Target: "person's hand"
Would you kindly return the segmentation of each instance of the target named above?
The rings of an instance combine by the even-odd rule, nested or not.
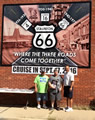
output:
[[[35,90],[36,94],[38,91],[36,87]]]
[[[72,87],[70,87],[70,91],[72,91]]]
[[[61,89],[63,88],[59,88],[59,91],[63,90]]]
[[[57,87],[53,85],[50,87],[54,89]]]

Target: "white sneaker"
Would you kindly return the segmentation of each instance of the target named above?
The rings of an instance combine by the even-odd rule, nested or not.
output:
[[[63,111],[65,111],[65,108],[63,108]]]
[[[64,110],[65,111],[71,107],[66,107],[62,109]]]
[[[41,107],[42,106],[38,104],[37,108],[40,109]]]
[[[65,110],[65,112],[69,112],[74,110],[71,108],[69,108]]]

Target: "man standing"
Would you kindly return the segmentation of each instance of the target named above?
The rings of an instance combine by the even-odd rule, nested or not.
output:
[[[74,80],[74,76],[70,71],[70,67],[68,66],[65,67],[66,73],[64,75],[64,97],[68,98],[67,99],[67,107],[65,109],[66,112],[73,111],[72,107],[73,99],[73,92]],[[70,103],[70,108],[69,105],[69,101]]]
[[[51,106],[51,110],[55,109],[54,108],[54,104],[56,99],[57,105],[57,110],[60,110],[60,103],[61,97],[62,83],[62,78],[58,75],[58,71],[56,68],[54,71],[54,75],[49,78],[49,81],[50,93]]]
[[[35,85],[35,91],[37,95],[37,105],[38,103],[37,108],[40,109],[41,107],[40,102],[42,98],[43,101],[43,108],[46,109],[47,109],[46,104],[46,102],[48,98],[47,92],[48,90],[48,77],[49,76],[45,75],[45,70],[41,69],[41,73],[39,76],[38,74],[34,81]]]

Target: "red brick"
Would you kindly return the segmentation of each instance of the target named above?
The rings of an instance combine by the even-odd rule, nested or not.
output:
[[[91,68],[89,69],[79,69],[78,72],[78,76],[75,77],[75,81],[74,96],[74,104],[79,105],[90,105],[95,99],[95,0],[92,0],[92,17],[91,26],[92,30],[91,35]],[[34,79],[36,75],[17,74],[12,74],[11,71],[11,67],[0,67],[0,88],[4,87],[15,88],[30,88],[34,86]],[[5,4],[12,4],[23,3],[21,4],[28,2],[26,3],[38,3],[57,2],[68,2],[73,1],[71,2],[78,1],[84,1],[82,0],[39,0],[31,0],[33,1],[29,0],[1,0],[0,3],[0,37],[1,39],[2,23],[2,5]],[[0,104],[25,104],[26,96],[21,94],[17,95],[18,94],[0,94]],[[31,102],[35,104],[36,98],[35,99],[35,94],[32,95],[31,94],[29,98]],[[62,98],[61,104],[66,103],[64,98],[63,100]],[[83,0],[86,1],[88,1],[87,0]],[[1,46],[1,41],[0,44]],[[91,0],[88,0],[89,1]]]

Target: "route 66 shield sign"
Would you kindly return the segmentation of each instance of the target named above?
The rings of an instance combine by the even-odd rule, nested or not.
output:
[[[69,24],[69,23],[65,18],[59,22],[59,24],[60,28],[65,29],[66,29]]]
[[[53,25],[47,26],[46,25],[42,26],[37,25],[35,28],[36,33],[35,34],[34,38],[33,39],[33,43],[34,47],[44,49],[51,48],[55,46],[56,44],[56,39],[53,32],[54,32],[55,27]]]

